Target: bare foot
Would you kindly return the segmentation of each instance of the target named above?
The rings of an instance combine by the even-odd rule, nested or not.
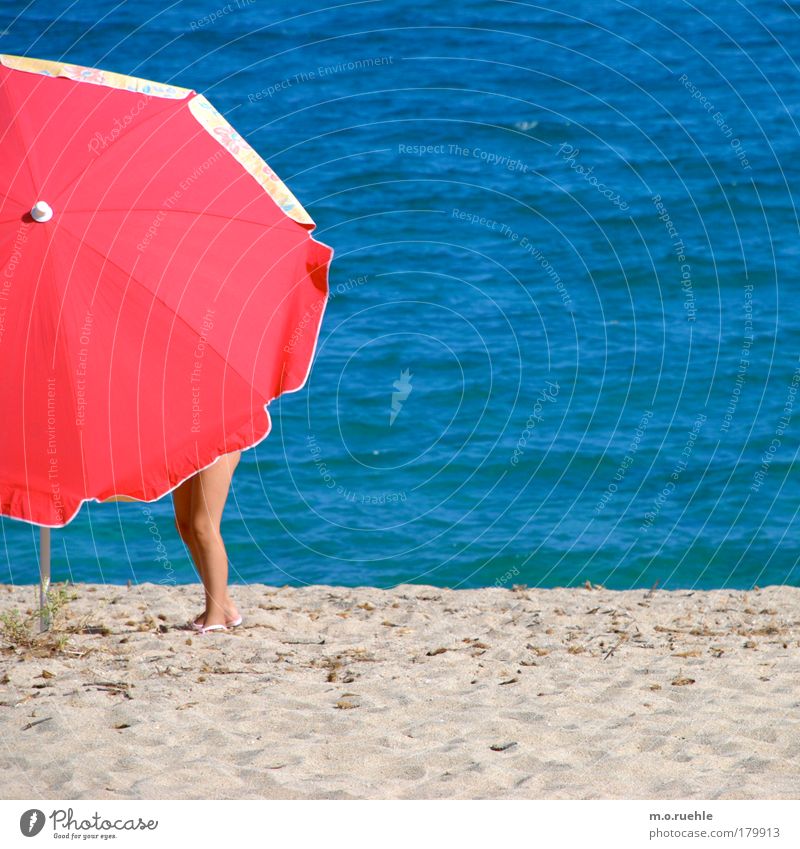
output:
[[[237,620],[240,615],[239,611],[232,599],[229,598],[223,606],[225,614],[225,624],[229,625]],[[206,623],[207,614],[208,610],[204,610],[199,616],[194,619],[194,624],[201,627],[207,624],[224,624],[220,623],[210,622]]]

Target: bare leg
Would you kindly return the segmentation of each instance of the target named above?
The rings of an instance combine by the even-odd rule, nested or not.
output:
[[[199,472],[192,478],[191,517],[191,531],[202,566],[201,573],[206,592],[206,607],[203,625],[223,624],[238,617],[239,613],[228,593],[228,561],[220,530],[221,520],[233,473],[240,459],[241,451],[236,451],[221,457],[209,467]]]
[[[191,506],[195,475],[185,481],[172,492],[175,514],[175,523],[181,538],[188,547],[201,581],[205,587],[206,582],[201,554],[194,536],[192,528],[192,519]],[[195,620],[198,624],[202,624],[203,614]],[[205,608],[208,609],[208,595],[206,591]]]

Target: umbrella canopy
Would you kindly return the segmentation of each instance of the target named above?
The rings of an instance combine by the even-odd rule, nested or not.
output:
[[[0,398],[0,514],[53,528],[70,522],[86,499],[157,499],[224,453],[251,446],[268,435],[271,425],[266,405],[279,394],[300,389],[308,376],[327,299],[331,248],[311,238],[314,222],[281,180],[208,101],[195,91],[78,66],[0,54],[0,362]]]

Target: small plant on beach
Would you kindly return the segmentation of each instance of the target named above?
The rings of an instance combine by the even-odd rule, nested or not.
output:
[[[68,583],[56,585],[48,589],[43,609],[46,620],[50,622],[49,630],[39,633],[38,628],[40,617],[39,611],[24,616],[17,608],[0,614],[0,629],[4,640],[10,648],[42,649],[54,652],[60,652],[66,648],[69,638],[63,630],[64,613],[68,603],[77,598],[77,594],[68,589]]]
[[[44,607],[51,622],[55,622],[61,619],[61,614],[65,611],[66,606],[69,602],[77,599],[77,593],[69,589],[68,583],[61,585],[55,585],[48,590]]]
[[[17,608],[0,614],[0,625],[2,628],[2,634],[5,640],[13,646],[30,646],[33,636],[30,624],[27,619],[24,619]]]

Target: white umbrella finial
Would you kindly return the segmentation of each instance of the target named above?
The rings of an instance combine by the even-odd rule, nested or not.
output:
[[[53,215],[53,210],[45,201],[37,201],[31,211],[31,215],[35,221],[42,223],[51,219]]]

